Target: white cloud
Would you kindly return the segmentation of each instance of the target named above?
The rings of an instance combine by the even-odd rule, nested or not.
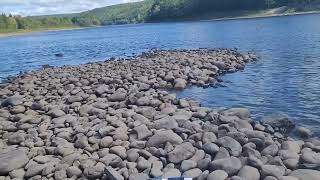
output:
[[[30,15],[37,15],[54,14],[73,13],[80,12],[100,7],[112,5],[117,4],[138,1],[142,0],[0,0],[0,13],[7,13],[25,15],[25,16]]]

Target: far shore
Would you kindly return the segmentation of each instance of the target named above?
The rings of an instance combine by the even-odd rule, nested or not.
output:
[[[15,32],[4,33],[0,33],[0,38],[4,37],[8,37],[24,35],[29,34],[43,32],[49,32],[64,31],[73,30],[82,29],[91,28],[89,27],[78,27],[74,26],[76,27],[65,27],[61,28],[45,29],[29,30],[23,30]]]
[[[309,14],[320,14],[320,10],[318,11],[295,12],[285,13],[280,13],[276,14],[272,13],[269,14],[265,12],[271,11],[274,9],[270,9],[272,10],[266,10],[266,11],[262,13],[256,13],[245,15],[238,15],[227,17],[222,17],[216,18],[218,17],[212,18],[189,18],[177,20],[174,22],[183,21],[222,21],[231,20],[246,19],[267,18],[275,17],[288,16],[306,15]],[[76,27],[67,27],[59,28],[47,29],[27,30],[23,30],[15,32],[4,33],[0,33],[0,38],[24,35],[34,33],[43,32],[47,32],[64,31],[71,30],[84,29],[98,27],[100,26],[82,27],[78,27],[74,26]]]

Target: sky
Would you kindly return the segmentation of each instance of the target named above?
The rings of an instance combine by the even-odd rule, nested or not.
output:
[[[56,14],[73,13],[80,12],[96,8],[101,7],[117,4],[125,3],[130,2],[139,1],[141,0],[0,0],[0,13],[13,14],[17,14],[25,16],[34,15],[41,15]]]

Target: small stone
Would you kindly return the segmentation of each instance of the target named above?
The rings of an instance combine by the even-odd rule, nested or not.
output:
[[[152,137],[151,136],[147,142],[147,147],[160,147],[161,145],[163,146],[166,142],[170,142],[172,144],[181,144],[183,141],[181,137],[176,134],[171,130],[166,130],[164,131],[157,131]]]
[[[152,136],[152,132],[149,130],[145,124],[142,124],[142,125],[135,127],[134,130],[137,134],[138,136],[138,140],[143,140],[147,138],[148,137]]]
[[[281,166],[271,165],[263,165],[261,168],[261,172],[262,176],[271,176],[279,178],[283,176],[285,173],[285,168]]]
[[[242,147],[240,143],[232,138],[228,136],[224,136],[224,137],[218,139],[217,142],[219,144],[227,149],[231,150],[230,151],[230,154],[234,156],[238,156],[240,155],[242,151]]]
[[[129,180],[149,180],[150,179],[148,175],[143,173],[134,173],[129,176]]]
[[[116,170],[110,167],[106,167],[105,171],[107,176],[109,179],[110,180],[124,180],[124,177],[119,174]]]
[[[300,180],[319,180],[320,175],[320,171],[307,169],[298,169],[290,173],[290,177],[291,176],[298,178]]]
[[[280,180],[300,180],[296,177],[290,176],[284,176],[279,179]]]
[[[126,150],[124,147],[120,146],[115,146],[110,149],[110,153],[113,153],[119,156],[123,159],[125,159],[127,157]]]
[[[183,172],[184,172],[191,169],[195,168],[197,165],[197,163],[191,160],[185,160],[183,161],[182,162],[180,168],[182,173]]]
[[[225,180],[228,176],[228,175],[225,171],[221,170],[216,170],[212,172],[208,175],[207,180]]]
[[[211,155],[215,155],[219,150],[219,148],[216,144],[212,143],[207,143],[202,146],[204,147],[202,147],[205,152]]]
[[[57,118],[65,115],[65,112],[59,109],[53,109],[47,113],[49,114],[49,115],[54,118]]]
[[[73,177],[74,176],[78,177],[82,175],[82,172],[78,167],[74,166],[70,166],[72,167],[68,167],[66,170],[67,176],[69,177]]]
[[[10,135],[8,139],[8,143],[11,144],[18,145],[22,142],[25,141],[25,135],[21,133],[15,133],[11,135]]]
[[[174,88],[177,89],[183,89],[186,87],[187,81],[185,79],[177,78],[179,79],[175,79],[174,84]]]
[[[174,129],[178,127],[178,122],[177,124],[176,120],[169,116],[165,117],[161,119],[154,121],[152,125],[149,126],[153,129]]]
[[[169,178],[176,177],[180,177],[181,176],[181,172],[177,169],[175,168],[171,168],[167,170],[166,170],[163,175],[162,178],[166,179]]]
[[[107,136],[101,139],[99,144],[100,148],[106,148],[110,147],[113,142],[113,138],[109,136]]]
[[[196,150],[195,149],[192,145],[191,143],[187,142],[180,145],[177,145],[175,149],[168,154],[168,160],[173,163],[178,164],[176,163],[181,163],[182,161],[187,159],[193,156]]]
[[[263,150],[261,153],[261,154],[266,156],[267,155],[275,156],[278,152],[279,148],[276,144],[272,144],[268,146],[264,149]]]
[[[241,168],[238,174],[239,177],[242,177],[246,179],[247,180],[260,180],[260,174],[258,170],[258,169],[255,168],[250,166],[245,166]]]
[[[210,163],[209,164],[209,168],[213,170],[222,170],[226,171],[228,175],[233,175],[235,174],[241,169],[242,165],[241,161],[238,158],[234,157],[229,157],[231,158],[227,158],[215,160]]]
[[[24,167],[27,164],[29,160],[28,156],[23,151],[19,150],[12,150],[6,149],[8,150],[1,150],[0,153],[0,162],[7,162],[5,163],[0,163],[0,175],[7,175],[10,171]]]
[[[4,107],[11,106],[15,106],[19,105],[23,103],[21,98],[13,96],[14,97],[9,97],[2,102],[1,105]]]
[[[24,169],[17,169],[12,171],[9,173],[9,174],[11,178],[23,179],[23,178],[25,174],[25,173]]]
[[[41,175],[42,171],[45,167],[45,165],[41,164],[33,164],[35,165],[31,165],[27,170],[25,174],[25,177],[29,178],[37,175]]]
[[[195,179],[202,174],[202,171],[200,169],[196,168],[195,169],[191,169],[183,173],[182,176],[183,177]]]

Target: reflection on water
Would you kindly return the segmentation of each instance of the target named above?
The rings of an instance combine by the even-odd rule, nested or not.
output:
[[[186,48],[215,47],[238,48],[242,51],[252,51],[260,56],[260,60],[247,66],[245,71],[227,75],[223,77],[225,87],[204,89],[193,87],[177,94],[181,97],[191,97],[208,106],[224,106],[228,107],[237,106],[245,106],[250,108],[257,119],[269,112],[281,111],[286,112],[297,122],[302,125],[312,127],[316,130],[320,125],[320,26],[318,22],[320,15],[304,15],[300,16],[242,20],[203,22],[167,23],[135,25],[114,26],[77,30],[56,32],[36,33],[24,36],[4,38],[0,38],[0,79],[19,72],[38,68],[42,65],[47,64],[58,66],[72,64],[80,64],[104,59],[115,56],[123,56],[146,51],[152,48],[170,49],[175,48]],[[64,53],[63,57],[54,57],[55,53]]]

